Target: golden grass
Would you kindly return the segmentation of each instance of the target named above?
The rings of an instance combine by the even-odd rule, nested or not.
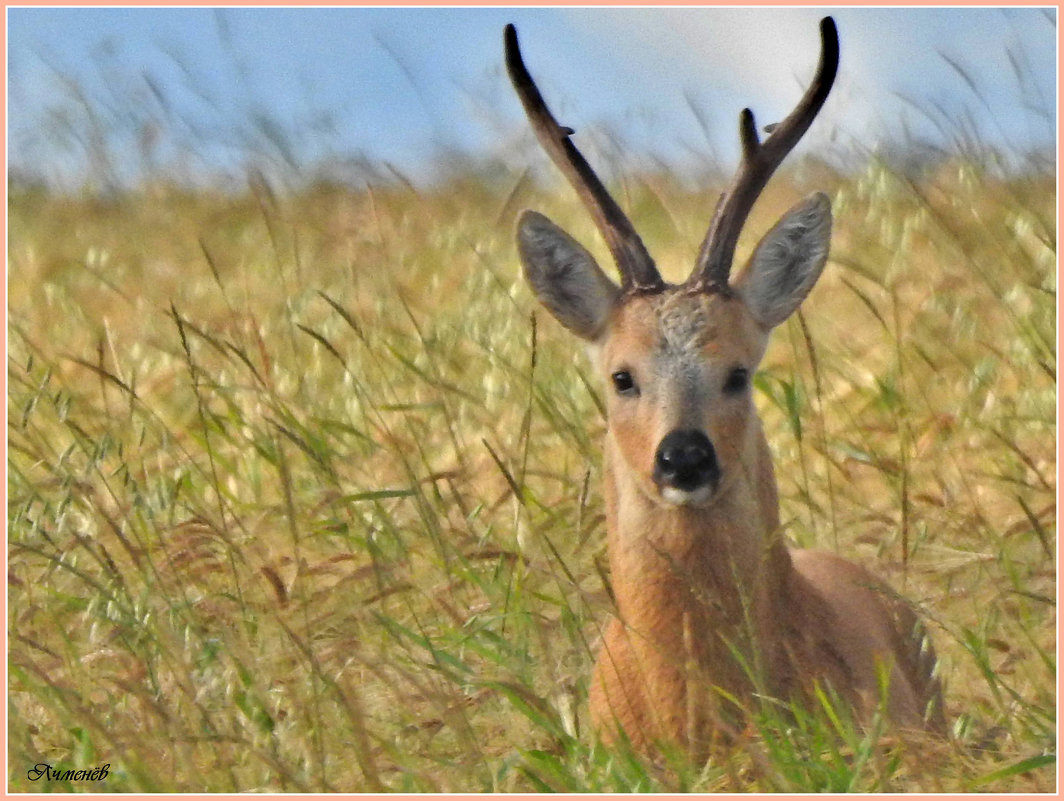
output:
[[[791,201],[816,187],[832,192],[836,218],[832,261],[801,314],[777,333],[757,385],[791,536],[798,543],[836,549],[883,574],[931,620],[955,732],[951,742],[826,741],[816,719],[774,733],[770,724],[728,763],[652,769],[622,751],[604,752],[586,729],[585,700],[595,640],[610,608],[604,582],[596,387],[577,344],[536,308],[518,273],[511,232],[516,211],[530,205],[552,215],[608,262],[581,210],[562,190],[541,191],[519,176],[459,177],[431,191],[402,185],[276,193],[260,178],[235,195],[158,187],[107,199],[12,188],[9,210],[9,784],[15,792],[46,789],[26,778],[35,762],[85,769],[110,762],[107,782],[48,787],[76,791],[480,791],[677,789],[926,791],[1044,791],[1052,789],[1055,746],[1055,193],[1052,175],[1004,179],[977,165],[953,162],[916,179],[874,162],[851,177],[812,167],[777,179],[746,229],[758,233]],[[704,230],[714,193],[683,191],[669,176],[649,176],[624,186],[626,203],[670,277],[681,278]]]

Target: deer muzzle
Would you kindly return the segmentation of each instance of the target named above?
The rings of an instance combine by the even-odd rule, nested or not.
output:
[[[721,471],[713,445],[705,433],[696,429],[674,430],[663,438],[657,449],[653,474],[653,479],[667,502],[679,505],[686,505],[704,503],[712,497],[720,481]]]

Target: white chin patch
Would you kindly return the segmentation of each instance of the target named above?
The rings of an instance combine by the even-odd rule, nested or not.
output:
[[[666,487],[661,490],[661,497],[667,504],[678,506],[699,506],[707,504],[711,500],[713,493],[712,488],[707,485],[691,491],[684,490],[672,487]]]

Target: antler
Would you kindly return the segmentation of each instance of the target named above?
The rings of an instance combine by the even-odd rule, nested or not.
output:
[[[702,245],[695,268],[686,284],[695,289],[708,292],[727,291],[728,279],[739,234],[750,211],[760,193],[775,170],[807,130],[828,96],[836,76],[839,60],[839,44],[836,26],[832,17],[825,17],[820,24],[822,47],[820,61],[814,80],[799,103],[787,118],[771,129],[771,133],[762,144],[759,140],[753,114],[748,108],[741,112],[739,129],[742,151],[740,166],[732,183],[719,200],[714,216]]]
[[[624,290],[657,291],[664,288],[664,283],[641,239],[624,213],[607,191],[588,163],[569,139],[574,130],[559,125],[547,107],[521,57],[515,27],[511,24],[506,26],[504,36],[507,70],[539,142],[576,191],[605,239],[621,274]]]

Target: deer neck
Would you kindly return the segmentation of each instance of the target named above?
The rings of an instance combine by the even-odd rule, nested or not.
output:
[[[665,506],[649,498],[626,468],[612,438],[607,436],[605,468],[607,521],[612,580],[620,618],[635,651],[646,668],[650,702],[669,718],[668,707],[678,695],[669,685],[685,685],[692,666],[706,679],[729,692],[744,695],[750,690],[750,678],[733,653],[737,647],[752,666],[764,661],[781,638],[778,623],[786,614],[791,561],[780,535],[777,491],[767,443],[759,428],[752,432],[750,454],[741,474],[731,477],[713,503],[705,508]],[[672,718],[686,720],[684,710],[672,710]]]

